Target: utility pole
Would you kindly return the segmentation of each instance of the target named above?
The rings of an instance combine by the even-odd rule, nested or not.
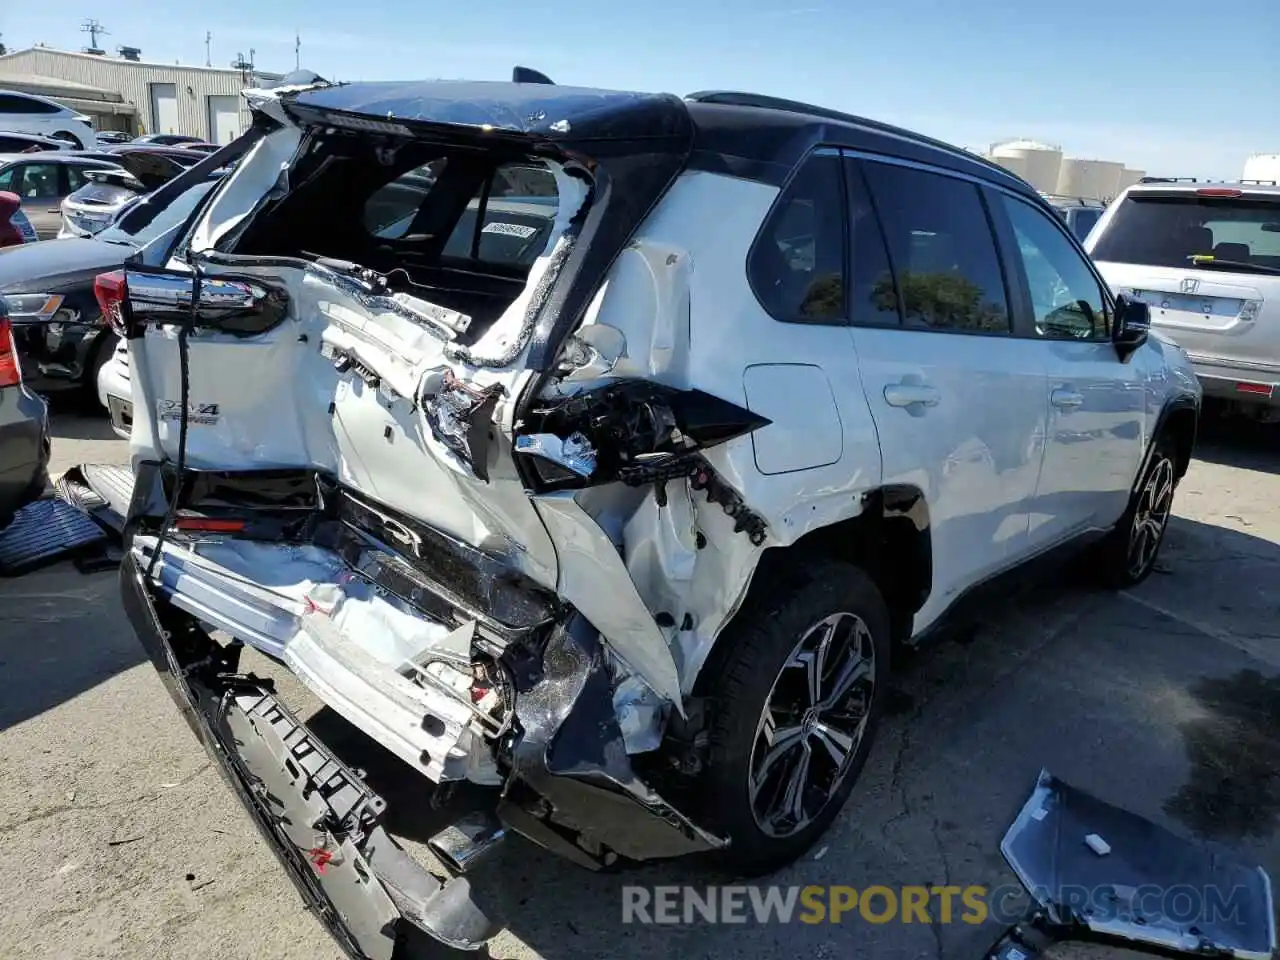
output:
[[[206,47],[206,65],[207,67],[211,66],[211,43],[212,35],[211,31],[206,31],[205,43]]]
[[[108,35],[109,31],[96,19],[90,18],[82,22],[80,29],[83,32],[89,33],[91,38],[91,49],[98,49],[98,39],[99,35]]]
[[[295,70],[300,69],[300,52],[301,46],[300,33],[295,32]]]

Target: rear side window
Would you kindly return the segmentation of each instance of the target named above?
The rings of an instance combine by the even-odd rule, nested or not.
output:
[[[1257,198],[1204,198],[1188,192],[1183,196],[1157,196],[1141,199],[1132,194],[1121,201],[1107,225],[1093,243],[1092,256],[1097,261],[1128,263],[1177,268],[1192,267],[1191,257],[1199,255],[1235,262],[1243,272],[1258,266],[1262,272],[1280,268],[1280,196],[1274,201]]]
[[[1102,211],[1091,208],[1082,208],[1076,215],[1076,220],[1070,225],[1074,234],[1080,241],[1085,238],[1100,217]]]
[[[558,210],[558,191],[554,175],[547,167],[536,164],[511,163],[499,166],[471,200],[453,230],[441,253],[443,258],[469,260],[502,267],[529,267],[544,250],[554,226]]]
[[[846,184],[849,202],[848,236],[849,250],[850,319],[855,325],[896,326],[901,322],[898,298],[883,231],[857,161],[846,160]]]
[[[995,241],[978,187],[968,181],[916,169],[869,161],[862,166],[884,229],[901,296],[905,325],[977,333],[1009,333],[1010,315]]]
[[[410,170],[379,189],[366,201],[363,216],[364,227],[370,235],[384,239],[400,239],[407,235],[414,220],[447,162],[442,157]]]
[[[783,322],[824,324],[842,322],[845,315],[845,277],[844,198],[840,157],[821,155],[808,158],[793,176],[771,210],[749,254],[748,273],[756,297],[770,315]]]

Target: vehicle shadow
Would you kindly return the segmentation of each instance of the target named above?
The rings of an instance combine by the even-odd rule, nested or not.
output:
[[[1280,753],[1280,639],[1279,544],[1236,530],[1176,517],[1157,574],[1126,595],[1102,592],[1065,578],[988,609],[986,620],[961,642],[946,640],[903,659],[877,742],[854,794],[832,830],[795,864],[761,880],[741,881],[704,859],[663,862],[616,873],[590,873],[513,836],[494,859],[469,876],[479,902],[507,928],[490,947],[489,957],[571,959],[684,957],[744,960],[846,956],[973,958],[992,942],[1007,920],[940,923],[870,922],[855,910],[838,922],[804,922],[799,909],[789,922],[756,922],[747,896],[746,922],[710,923],[674,900],[674,924],[625,921],[626,887],[640,887],[652,905],[656,887],[691,887],[705,897],[713,887],[748,883],[758,890],[832,886],[981,885],[989,895],[1018,888],[998,851],[1001,838],[1042,766],[1080,787],[1182,833],[1210,836],[1243,849],[1274,873],[1280,866]],[[371,784],[388,799],[389,829],[413,848],[484,792],[460,790],[442,810],[432,809],[430,786],[331,712],[323,709],[308,724],[347,761],[366,770]]]
[[[0,724],[0,732],[46,711],[143,662],[144,653],[119,604],[118,578],[114,571],[81,575],[68,561],[15,578],[0,578]]]
[[[116,436],[104,412],[102,416],[69,410],[52,415],[50,419],[50,432],[55,444],[58,439],[71,440],[117,440]]]
[[[1280,473],[1280,424],[1265,424],[1238,417],[1223,417],[1208,411],[1200,419],[1195,455],[1197,459],[1221,465],[1270,473]]]

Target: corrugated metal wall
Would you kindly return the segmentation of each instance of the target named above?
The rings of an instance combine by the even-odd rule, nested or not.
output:
[[[249,114],[240,95],[246,85],[239,71],[224,69],[178,66],[131,62],[114,57],[102,57],[38,48],[19,52],[0,58],[0,88],[6,75],[16,76],[32,74],[68,80],[118,92],[137,107],[139,119],[147,132],[170,132],[212,139],[216,133],[211,127],[208,97],[235,95],[240,100],[240,123],[242,131],[250,124]],[[177,97],[177,130],[161,131],[154,130],[156,119],[152,107],[151,84],[174,84]]]

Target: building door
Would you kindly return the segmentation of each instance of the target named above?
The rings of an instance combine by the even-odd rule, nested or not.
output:
[[[168,134],[179,133],[179,123],[176,85],[172,83],[150,83],[152,132],[156,134]]]
[[[209,141],[221,145],[225,145],[233,141],[241,132],[239,98],[233,95],[209,95],[208,100],[208,116]]]

